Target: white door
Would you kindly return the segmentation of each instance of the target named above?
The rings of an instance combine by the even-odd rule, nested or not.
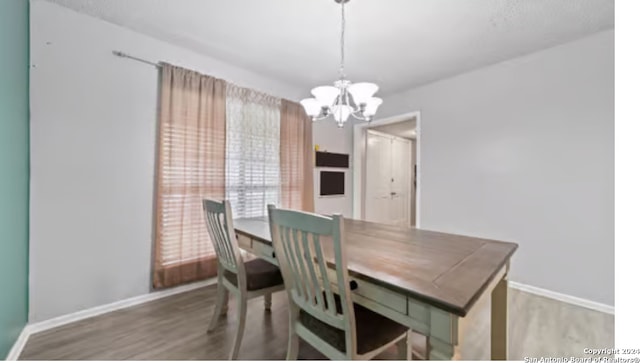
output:
[[[410,224],[411,165],[411,141],[400,138],[394,138],[391,142],[392,173],[390,199],[390,223],[403,226],[409,226]]]
[[[365,206],[364,211],[365,219],[372,222],[389,223],[390,216],[391,172],[391,139],[383,134],[375,133],[367,130],[366,151]]]
[[[365,193],[364,218],[369,221],[381,223],[409,226],[410,222],[410,196],[411,174],[411,141],[404,139],[370,130],[367,132]]]

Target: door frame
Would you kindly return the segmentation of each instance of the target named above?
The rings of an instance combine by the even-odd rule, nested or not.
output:
[[[420,111],[415,111],[372,121],[369,123],[364,123],[354,124],[353,141],[354,168],[353,173],[353,205],[352,207],[354,219],[362,219],[362,209],[364,200],[365,186],[365,173],[363,173],[365,164],[365,148],[366,132],[369,128],[416,119],[416,204],[416,223],[415,228],[421,228],[421,151],[421,118]]]

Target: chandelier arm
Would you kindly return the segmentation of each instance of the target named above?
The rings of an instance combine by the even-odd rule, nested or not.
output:
[[[362,113],[364,112],[364,108],[360,105],[356,103],[352,96],[350,100],[350,106],[353,105],[354,112],[352,113]]]
[[[330,112],[325,115],[321,114],[318,116],[313,117],[313,121],[320,121],[325,119],[331,116],[333,114]]]
[[[334,100],[333,104],[329,107],[329,111],[332,115],[333,112],[333,109],[340,104],[341,94],[339,94]]]
[[[356,112],[354,112],[350,115],[353,117],[359,120],[366,121],[368,121],[368,117],[360,114]]]
[[[353,97],[347,90],[347,97],[346,97],[348,105],[352,107],[354,111],[353,110],[352,114],[360,113],[361,114],[364,112],[364,108],[357,104],[353,98]]]

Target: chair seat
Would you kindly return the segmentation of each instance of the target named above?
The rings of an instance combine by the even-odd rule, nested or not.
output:
[[[408,330],[408,328],[370,310],[364,307],[354,303],[354,311],[356,323],[357,349],[357,354],[364,354],[380,347],[392,341],[397,338]],[[317,319],[308,313],[301,309],[300,312],[300,323],[320,338],[341,352],[346,352],[346,343],[344,330],[339,329],[325,323]],[[336,309],[342,314],[341,304],[338,296],[336,294]]]
[[[255,260],[248,261],[244,263],[247,277],[247,290],[250,291],[258,290],[283,284],[283,279],[279,268],[276,266],[262,259],[253,259]],[[230,271],[225,271],[223,276],[237,288],[237,278],[236,274]]]

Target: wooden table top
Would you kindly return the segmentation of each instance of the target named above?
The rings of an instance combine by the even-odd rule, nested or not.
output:
[[[465,316],[496,275],[508,261],[517,248],[518,244],[512,243],[382,224],[350,219],[344,219],[347,248],[348,267],[350,275],[381,285],[460,316]],[[236,231],[270,244],[271,238],[267,217],[236,219],[234,225]],[[332,257],[327,252],[327,261],[332,261]]]

